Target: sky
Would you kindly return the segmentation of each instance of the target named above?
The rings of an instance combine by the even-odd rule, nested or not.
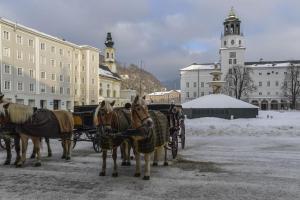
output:
[[[117,60],[123,65],[136,64],[149,71],[162,81],[175,79],[179,77],[179,69],[194,63],[218,62],[219,58],[220,38],[223,28],[223,23],[232,5],[241,21],[246,43],[246,61],[258,61],[261,57],[265,60],[273,60],[300,59],[300,0],[294,0],[125,0],[19,0],[0,0],[0,16],[51,35],[63,38],[74,43],[90,45],[98,48],[103,52],[106,33],[111,32],[115,45]]]

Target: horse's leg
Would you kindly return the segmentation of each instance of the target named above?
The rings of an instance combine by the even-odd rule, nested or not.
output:
[[[154,154],[153,160],[153,164],[151,165],[155,166],[158,166],[158,153],[157,149],[155,149]]]
[[[73,134],[70,134],[67,139],[66,142],[66,160],[70,160],[71,158],[72,143],[72,138],[73,140],[72,135]]]
[[[144,174],[143,180],[149,180],[150,178],[150,158],[151,154],[150,153],[146,153],[145,155],[144,153],[145,166],[144,171],[145,169]]]
[[[11,153],[11,142],[10,138],[4,138],[4,140],[6,148],[7,155],[6,160],[5,159],[4,165],[9,165],[11,161],[12,154]]]
[[[66,159],[66,140],[64,139],[62,139],[63,153],[62,157],[60,158],[65,159]]]
[[[165,152],[164,157],[164,166],[168,166],[167,155],[168,149],[167,148],[167,144],[165,144],[164,147],[163,147]]]
[[[102,149],[102,160],[103,158],[102,166],[102,170],[99,175],[100,176],[105,176],[106,168],[106,164],[107,150],[106,149]]]
[[[17,165],[18,161],[19,163],[21,159],[20,153],[21,149],[20,144],[20,136],[21,135],[17,134],[14,136],[14,143],[15,147],[16,157],[14,164],[15,165]]]
[[[126,160],[126,166],[130,166],[131,165],[130,156],[131,144],[130,146],[129,141],[127,141],[126,144],[125,152]]]
[[[20,134],[20,136],[22,144],[22,153],[21,160],[17,163],[17,167],[20,167],[25,163],[26,159],[26,155],[28,143],[28,136],[24,135],[25,134]]]
[[[124,142],[120,145],[121,155],[122,163],[121,164],[122,166],[126,166],[126,142]]]
[[[32,137],[31,139],[32,139],[34,145],[34,149],[36,153],[36,160],[35,165],[36,167],[41,166],[41,162],[40,157],[41,159],[40,152],[40,148],[41,142],[40,138],[36,137]]]
[[[140,153],[137,152],[137,145],[134,145],[134,151],[136,163],[136,168],[134,176],[136,177],[140,177],[141,176],[140,169]]]
[[[45,141],[47,145],[48,155],[48,157],[52,157],[52,151],[50,145],[50,141],[48,137],[45,137]]]
[[[114,164],[113,171],[112,177],[113,175],[113,177],[117,177],[118,176],[117,167],[117,147],[115,148],[113,148],[113,154],[112,155]]]
[[[35,148],[33,147],[32,153],[30,157],[32,159],[34,159],[36,157],[36,153],[37,153]]]

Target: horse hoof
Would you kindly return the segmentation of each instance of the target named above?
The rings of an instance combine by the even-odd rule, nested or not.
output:
[[[34,159],[35,157],[35,155],[33,153],[30,157],[30,159]]]
[[[151,165],[153,166],[158,166],[158,162],[157,164],[156,162]]]
[[[118,172],[114,173],[113,172],[112,177],[118,177],[118,173],[116,173]]]
[[[62,159],[66,159],[66,156],[63,155],[61,158]]]
[[[10,160],[6,160],[4,163],[4,165],[10,165]]]
[[[140,177],[142,175],[140,173],[136,173],[135,172],[134,177]]]
[[[145,176],[144,175],[143,180],[150,180],[150,176]]]
[[[121,165],[122,166],[127,166],[127,163],[126,162],[122,162]]]
[[[52,157],[52,153],[48,153],[48,157]]]
[[[34,166],[36,167],[40,167],[41,165],[40,161],[39,163],[38,161],[37,164],[36,162]]]
[[[105,172],[101,172],[100,171],[99,176],[105,176]]]
[[[64,159],[69,160],[72,158],[69,156],[68,156]]]
[[[168,162],[164,162],[164,166],[168,166],[169,165]]]

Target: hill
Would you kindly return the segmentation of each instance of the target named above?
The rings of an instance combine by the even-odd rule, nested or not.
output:
[[[121,87],[121,89],[133,89],[137,91],[139,93],[140,90],[142,90],[142,93],[149,93],[157,91],[161,91],[164,87],[161,83],[154,75],[147,71],[143,69],[141,69],[137,66],[133,64],[132,64],[127,67],[122,67],[124,66],[117,65],[118,74],[122,76],[123,77],[123,81]]]

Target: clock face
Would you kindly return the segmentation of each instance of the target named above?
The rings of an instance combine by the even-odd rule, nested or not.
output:
[[[234,40],[231,40],[231,44],[234,45]]]

